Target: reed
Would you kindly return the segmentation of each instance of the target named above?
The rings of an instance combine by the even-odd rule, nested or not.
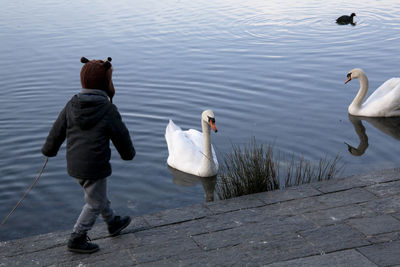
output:
[[[232,145],[232,152],[225,155],[224,160],[222,164],[216,189],[217,194],[220,199],[226,199],[244,195],[274,190],[296,185],[318,181],[333,179],[341,170],[344,165],[340,166],[340,155],[330,160],[326,157],[319,160],[317,164],[303,158],[303,156],[297,159],[292,153],[290,160],[285,160],[286,156],[278,151],[274,152],[273,146],[269,145],[258,145],[254,137],[248,144],[243,147]]]

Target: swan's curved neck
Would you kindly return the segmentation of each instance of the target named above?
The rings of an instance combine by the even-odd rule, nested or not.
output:
[[[203,152],[206,159],[203,160],[209,161],[213,162],[211,145],[210,134],[210,127],[208,123],[203,120],[201,120],[202,122],[203,144],[204,148]]]
[[[360,156],[364,154],[369,145],[368,142],[368,137],[366,133],[366,130],[362,123],[361,119],[357,117],[350,115],[349,114],[349,119],[351,123],[352,123],[356,133],[358,135],[359,139],[359,144],[357,148],[355,148],[350,145],[346,143],[348,145],[348,149],[351,154],[355,156]]]
[[[211,139],[210,135],[211,129],[210,125],[206,122],[207,121],[202,120],[202,124],[203,146],[203,157],[201,165],[199,171],[199,176],[208,177],[215,175],[217,170],[217,166],[214,160],[212,152]]]
[[[353,101],[349,107],[349,112],[350,114],[354,114],[355,113],[350,111],[352,110],[359,110],[361,107],[364,99],[367,94],[369,86],[369,84],[367,76],[363,73],[362,72],[358,78],[358,79],[360,83],[360,88],[356,96]]]

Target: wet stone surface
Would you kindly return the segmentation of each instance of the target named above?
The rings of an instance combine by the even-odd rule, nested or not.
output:
[[[133,218],[131,225],[123,231],[121,235],[113,238],[109,237],[105,225],[99,222],[90,233],[91,239],[101,247],[100,251],[89,255],[75,254],[67,251],[66,244],[70,232],[57,232],[23,239],[0,242],[0,266],[194,266],[228,266],[232,265],[263,266],[320,266],[324,264],[330,266],[385,266],[400,265],[400,172],[397,168],[368,174],[288,188],[282,190],[255,194],[233,199],[168,210]]]

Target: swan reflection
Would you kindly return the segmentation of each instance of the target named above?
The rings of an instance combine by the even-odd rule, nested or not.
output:
[[[169,166],[168,167],[169,170],[173,176],[173,180],[174,184],[181,186],[194,186],[200,182],[201,182],[202,185],[206,195],[206,202],[209,202],[214,201],[214,194],[217,178],[217,176],[207,177],[202,177],[196,176],[183,172],[180,171]]]
[[[368,147],[368,138],[365,127],[363,125],[362,121],[366,121],[385,134],[390,136],[395,139],[400,141],[400,117],[391,117],[387,118],[381,117],[365,117],[350,115],[349,113],[349,119],[353,126],[358,137],[360,142],[357,148],[356,148],[345,142],[348,147],[348,151],[354,156],[359,156],[363,155]]]

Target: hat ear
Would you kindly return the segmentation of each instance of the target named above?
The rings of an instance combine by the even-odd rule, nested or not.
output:
[[[113,60],[111,59],[113,58],[109,57],[106,59],[110,62]]]
[[[107,70],[111,68],[112,65],[111,64],[109,61],[105,61],[103,64],[103,65]]]
[[[81,57],[81,63],[85,63],[84,64],[90,61],[86,58],[85,57]]]

